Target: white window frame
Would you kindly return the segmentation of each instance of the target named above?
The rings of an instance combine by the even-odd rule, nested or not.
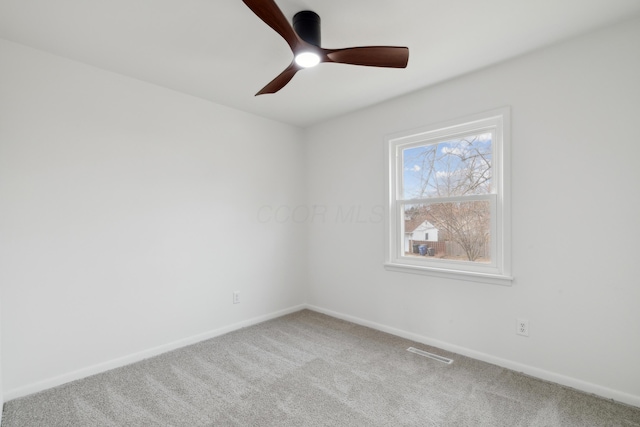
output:
[[[386,270],[422,274],[447,278],[503,285],[511,285],[513,278],[511,274],[511,242],[510,179],[510,107],[504,107],[495,110],[413,130],[390,135],[385,138],[386,187],[387,206],[385,250],[386,254],[385,265]],[[442,198],[404,199],[402,189],[403,168],[402,159],[402,151],[408,148],[445,141],[463,135],[461,134],[477,133],[492,132],[492,194],[458,198],[454,197]],[[465,261],[444,260],[431,257],[405,256],[404,251],[404,205],[462,201],[485,200],[490,202],[491,210],[491,262],[487,264]]]

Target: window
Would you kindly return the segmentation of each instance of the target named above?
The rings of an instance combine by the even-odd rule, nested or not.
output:
[[[509,285],[512,279],[510,275],[509,135],[510,113],[508,107],[464,119],[390,136],[385,140],[388,172],[387,186],[388,202],[386,256],[386,269],[468,280]],[[423,234],[428,241],[430,233],[432,237],[428,247],[418,240]]]

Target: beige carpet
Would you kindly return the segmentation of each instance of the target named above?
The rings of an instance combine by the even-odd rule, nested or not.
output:
[[[314,426],[640,426],[640,409],[618,404],[538,380],[495,366],[305,310],[134,364],[6,403],[2,427],[37,426]],[[450,365],[408,352],[410,346],[455,359]]]

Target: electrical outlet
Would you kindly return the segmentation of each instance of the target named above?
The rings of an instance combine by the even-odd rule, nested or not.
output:
[[[233,294],[233,304],[239,304],[240,302],[240,292],[238,291],[234,291]]]
[[[517,328],[516,333],[519,335],[525,336],[529,337],[529,321],[526,319],[517,319]]]

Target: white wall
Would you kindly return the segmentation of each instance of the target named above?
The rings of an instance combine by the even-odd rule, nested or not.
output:
[[[309,221],[309,304],[330,313],[442,346],[529,373],[640,406],[640,285],[637,268],[640,244],[640,224],[638,119],[640,115],[640,21],[636,20],[567,42],[308,129],[307,140],[309,204],[333,207],[358,204],[363,212],[372,212],[384,205],[383,137],[389,134],[461,117],[508,105],[512,107],[512,136],[513,286],[507,287],[384,271],[384,225],[375,214],[362,221]],[[530,320],[530,338],[515,335],[516,317]],[[595,240],[590,225],[606,223],[606,238]]]
[[[297,307],[304,302],[305,248],[305,225],[258,221],[259,208],[266,204],[304,204],[304,157],[301,130],[0,40],[0,281],[2,285],[2,361],[5,398],[9,399],[199,339]],[[233,290],[241,291],[241,304],[232,305]]]
[[[2,423],[2,410],[4,403],[4,393],[2,385],[3,384],[2,379],[2,324],[1,317],[2,319],[1,312],[1,297],[0,300],[0,427]]]
[[[437,242],[438,240],[438,229],[433,226],[432,224],[427,222],[420,225],[413,231],[411,239],[414,240],[432,241]],[[428,239],[425,239],[426,235],[428,233]]]

